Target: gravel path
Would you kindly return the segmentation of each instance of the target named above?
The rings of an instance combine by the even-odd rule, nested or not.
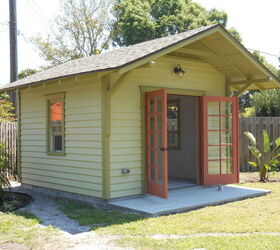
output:
[[[60,230],[61,235],[55,236],[50,242],[43,246],[39,246],[40,249],[50,249],[54,250],[58,249],[62,250],[66,249],[81,250],[91,250],[96,249],[101,250],[110,249],[129,249],[127,248],[122,248],[114,246],[111,240],[117,239],[116,237],[108,236],[101,236],[94,232],[90,231],[90,227],[86,226],[80,226],[77,221],[73,220],[69,218],[60,210],[58,205],[53,199],[43,195],[39,193],[33,192],[26,190],[22,190],[20,186],[16,183],[13,183],[14,188],[13,189],[14,191],[27,193],[33,197],[33,201],[28,205],[21,209],[21,211],[28,211],[36,215],[42,221],[41,226],[47,226],[52,225]]]

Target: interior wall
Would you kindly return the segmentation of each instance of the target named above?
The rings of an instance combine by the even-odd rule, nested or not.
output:
[[[180,149],[170,149],[168,152],[168,173],[169,177],[182,178],[192,180],[196,180],[197,151],[197,137],[196,139],[197,131],[197,127],[196,97],[188,96],[184,96],[168,95],[168,100],[177,99],[175,100],[180,100],[180,135],[181,145]]]

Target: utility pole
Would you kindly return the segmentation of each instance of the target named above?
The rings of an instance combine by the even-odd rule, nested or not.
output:
[[[10,43],[10,82],[15,82],[18,78],[18,62],[17,43],[17,23],[16,4],[16,0],[9,0],[9,23]],[[11,102],[14,104],[15,108],[16,106],[16,95],[15,91],[14,91],[10,93]]]

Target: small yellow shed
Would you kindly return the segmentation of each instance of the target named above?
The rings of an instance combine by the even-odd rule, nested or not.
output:
[[[108,200],[113,198],[150,193],[167,199],[169,189],[196,184],[206,185],[225,184],[238,182],[239,171],[238,160],[238,96],[247,89],[262,89],[279,87],[280,81],[220,25],[213,25],[170,36],[141,43],[125,48],[120,48],[87,58],[77,59],[49,69],[2,87],[1,91],[17,90],[18,132],[18,166],[23,186],[41,187]]]

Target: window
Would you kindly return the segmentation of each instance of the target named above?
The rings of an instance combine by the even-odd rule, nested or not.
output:
[[[62,93],[60,94],[48,95],[47,98],[47,113],[48,117],[47,121],[47,130],[48,138],[47,143],[48,153],[63,154],[64,152],[64,94]]]
[[[169,100],[167,105],[167,109],[168,135],[168,148],[171,149],[179,149],[180,147],[180,119],[179,115],[180,107],[180,101],[178,100]]]

